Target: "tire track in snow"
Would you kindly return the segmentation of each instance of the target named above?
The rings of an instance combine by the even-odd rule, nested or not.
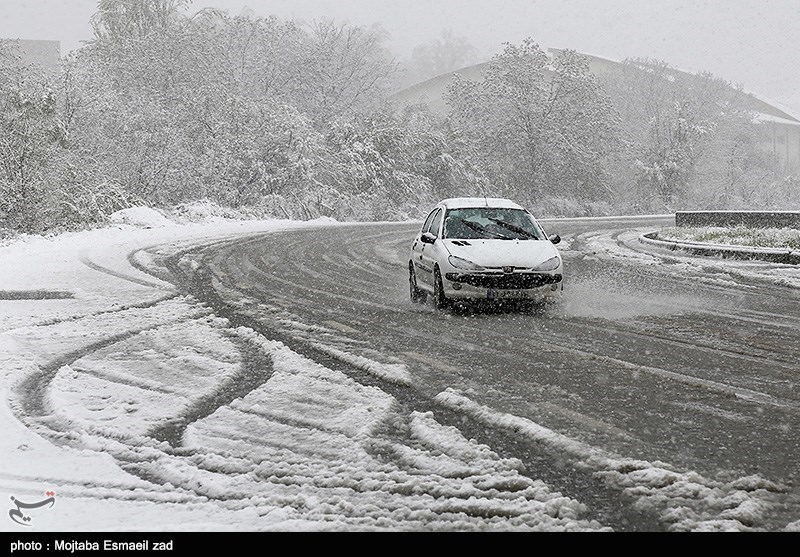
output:
[[[94,262],[85,254],[80,254],[80,261],[85,265],[93,270],[133,283],[159,290],[174,292],[174,288],[167,285],[157,283],[129,275],[103,266]]]
[[[182,443],[183,435],[189,425],[210,415],[238,398],[242,398],[266,382],[272,374],[272,359],[262,351],[259,346],[245,339],[236,339],[230,336],[238,345],[242,356],[243,368],[240,373],[227,379],[216,391],[195,402],[179,415],[151,430],[147,435],[157,440],[166,442],[173,447],[179,447]]]
[[[143,332],[155,329],[167,324],[177,322],[182,319],[166,319],[155,317],[156,322],[144,327],[139,327],[104,337],[97,341],[89,343],[76,350],[62,354],[42,364],[37,366],[37,371],[21,379],[13,389],[16,396],[16,403],[23,414],[21,418],[32,418],[41,417],[47,414],[47,410],[45,402],[47,388],[59,369],[104,348],[108,347],[138,335]],[[59,321],[58,324],[83,320],[98,316],[121,315],[132,310],[126,308],[113,311],[100,313],[86,317]],[[153,309],[164,303],[177,298],[177,294],[141,305],[135,309]],[[41,326],[35,328],[45,328],[48,326]]]

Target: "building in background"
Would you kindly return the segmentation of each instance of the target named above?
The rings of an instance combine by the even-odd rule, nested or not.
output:
[[[758,97],[754,94],[742,91],[741,95],[745,105],[754,113],[754,125],[764,126],[762,148],[772,154],[779,170],[787,175],[800,173],[800,118],[774,103]],[[448,109],[445,99],[449,85],[457,73],[466,80],[479,81],[490,62],[484,62],[438,76],[395,93],[392,99],[400,106],[420,104],[425,105],[435,113],[444,114]],[[591,72],[598,76],[610,74],[619,69],[621,62],[597,56],[581,53],[587,60]],[[562,49],[549,49],[550,56],[556,55]],[[676,73],[682,71],[673,69]]]
[[[772,154],[779,170],[786,174],[800,174],[800,118],[792,114],[788,110],[749,92],[737,90],[741,96],[742,104],[753,112],[755,125],[764,126],[763,140],[761,146],[764,150]],[[581,54],[588,60],[590,71],[596,75],[612,74],[620,66],[620,62],[593,55]],[[556,49],[548,49],[551,55],[557,55],[562,50]],[[688,73],[678,69],[672,68],[672,72]]]

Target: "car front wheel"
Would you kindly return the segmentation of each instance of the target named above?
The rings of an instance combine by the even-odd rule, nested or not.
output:
[[[436,267],[434,272],[435,276],[434,285],[434,304],[437,309],[447,309],[450,305],[450,300],[447,299],[444,292],[443,283],[440,271],[438,267]]]
[[[427,298],[427,294],[422,290],[418,288],[417,284],[415,271],[412,263],[410,261],[409,266],[409,282],[410,298],[412,303],[424,303]]]

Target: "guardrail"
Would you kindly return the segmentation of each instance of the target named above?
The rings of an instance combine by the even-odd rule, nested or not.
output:
[[[776,263],[796,265],[800,265],[800,251],[774,248],[758,248],[709,244],[664,240],[658,239],[658,231],[639,236],[639,242],[653,245],[673,251],[680,250],[699,255],[748,260],[758,260]]]
[[[696,227],[713,226],[720,227],[743,226],[750,228],[795,228],[800,229],[800,211],[680,211],[675,213],[676,227]]]

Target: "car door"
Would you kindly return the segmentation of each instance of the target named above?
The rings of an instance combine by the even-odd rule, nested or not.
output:
[[[433,289],[434,281],[434,269],[440,255],[440,251],[444,249],[442,243],[439,239],[441,230],[443,210],[437,207],[433,212],[427,227],[421,234],[426,235],[427,241],[420,238],[419,268],[421,272],[418,273],[418,280],[420,280],[431,289]]]
[[[427,276],[428,272],[426,267],[422,260],[422,254],[423,250],[426,245],[422,240],[422,236],[429,231],[434,217],[437,213],[437,209],[433,209],[426,218],[414,241],[411,252],[411,259],[417,279],[417,283],[428,284]]]

